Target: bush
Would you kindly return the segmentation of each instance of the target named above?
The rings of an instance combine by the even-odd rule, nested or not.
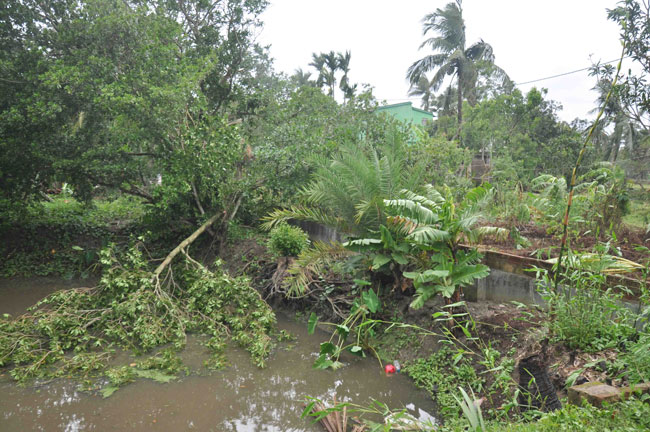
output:
[[[635,333],[634,324],[634,317],[631,311],[622,304],[622,292],[607,287],[605,276],[601,273],[593,273],[589,271],[578,269],[566,269],[562,282],[557,291],[552,290],[553,282],[547,273],[537,282],[541,295],[547,303],[552,314],[549,324],[551,332],[557,340],[562,341],[570,348],[593,352],[618,346],[622,342],[626,341]]]
[[[281,224],[271,230],[267,246],[271,253],[277,256],[298,256],[302,250],[308,246],[309,242],[308,236],[301,228],[288,225],[289,224]]]

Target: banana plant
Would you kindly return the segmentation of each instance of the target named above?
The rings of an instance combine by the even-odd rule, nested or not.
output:
[[[489,274],[489,268],[479,263],[481,256],[475,248],[464,248],[461,243],[477,243],[484,235],[508,236],[507,229],[478,225],[482,217],[480,210],[491,197],[491,186],[487,184],[470,190],[460,202],[456,203],[449,187],[443,190],[444,194],[429,185],[422,196],[404,189],[399,199],[385,200],[384,204],[389,214],[386,223],[381,229],[379,238],[360,239],[348,242],[346,247],[371,254],[373,263],[371,270],[380,271],[387,265],[399,264],[404,277],[412,280],[417,295],[411,304],[412,308],[420,308],[432,296],[439,294],[445,297],[447,304],[459,303],[463,287]]]
[[[379,238],[369,238],[350,240],[342,245],[348,249],[366,255],[369,269],[373,272],[388,275],[392,275],[394,283],[394,288],[401,288],[403,292],[407,287],[403,279],[402,275],[408,268],[411,261],[412,245],[405,241],[404,237],[399,235],[399,232],[392,232],[384,225],[380,225]]]

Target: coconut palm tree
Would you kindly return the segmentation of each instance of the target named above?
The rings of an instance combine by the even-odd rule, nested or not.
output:
[[[437,90],[442,84],[447,76],[452,76],[456,78],[457,88],[457,101],[458,133],[459,138],[462,122],[462,104],[464,99],[473,94],[479,74],[486,70],[504,80],[509,80],[508,76],[502,69],[495,66],[490,68],[481,68],[481,64],[493,64],[494,56],[492,47],[482,39],[467,48],[466,43],[465,25],[462,14],[461,0],[457,0],[426,16],[423,21],[423,36],[433,31],[436,35],[427,39],[421,44],[420,48],[428,46],[435,52],[413,63],[407,71],[407,77],[413,86],[417,85],[421,78],[430,72],[436,71],[430,81],[433,91]]]
[[[433,106],[433,100],[435,97],[432,87],[432,83],[428,80],[426,76],[421,76],[416,84],[411,86],[408,93],[408,96],[412,96],[421,97],[421,108],[426,111],[430,111]]]

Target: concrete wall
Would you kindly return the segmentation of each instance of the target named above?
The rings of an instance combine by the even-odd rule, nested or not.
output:
[[[489,276],[483,279],[476,280],[473,286],[466,287],[464,291],[466,299],[473,302],[487,300],[498,302],[506,302],[515,301],[530,305],[535,304],[541,305],[544,303],[541,297],[537,292],[534,278],[511,273],[496,269],[491,269]]]
[[[310,240],[314,241],[329,242],[337,241],[339,242],[343,241],[342,235],[335,230],[320,224],[314,222],[302,221],[292,221],[291,224],[298,226],[304,230],[309,236]]]

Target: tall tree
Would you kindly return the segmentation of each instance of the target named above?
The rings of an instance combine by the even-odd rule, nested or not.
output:
[[[88,199],[96,185],[112,187],[145,199],[156,211],[159,219],[199,222],[215,212],[235,214],[242,195],[242,141],[229,119],[233,108],[249,90],[246,85],[257,72],[257,63],[264,53],[254,44],[253,35],[258,15],[266,4],[264,0],[181,0],[172,2],[155,0],[10,0],[0,11],[0,196],[21,202],[54,179],[71,183],[78,195]],[[151,181],[162,174],[162,184]]]
[[[344,100],[347,99],[351,99],[354,95],[356,91],[356,85],[350,85],[349,79],[348,75],[350,70],[351,52],[347,51],[344,53],[338,53],[338,68],[343,74],[340,80],[340,88],[343,93]]]
[[[407,71],[407,77],[413,86],[417,85],[421,77],[430,72],[436,71],[431,79],[432,88],[435,92],[442,84],[447,76],[456,77],[457,89],[458,138],[462,127],[462,106],[463,100],[469,98],[475,100],[474,93],[479,73],[486,70],[504,80],[508,79],[507,74],[501,69],[495,66],[489,69],[480,68],[480,64],[493,64],[494,56],[492,47],[482,40],[467,47],[466,42],[465,25],[462,13],[462,0],[457,0],[426,16],[423,21],[423,35],[433,32],[435,36],[428,38],[421,44],[420,48],[428,46],[435,52],[413,63]]]
[[[303,68],[299,68],[294,71],[294,73],[291,78],[295,83],[299,87],[312,87],[316,84],[311,78],[312,73],[301,70]]]
[[[312,62],[308,64],[315,68],[318,74],[316,82],[319,87],[326,87],[328,96],[334,97],[337,80],[340,84],[339,87],[343,94],[343,99],[350,99],[355,93],[357,85],[350,85],[348,74],[350,69],[351,54],[349,50],[344,53],[331,51],[327,53],[312,53]],[[343,74],[339,82],[337,74],[340,70]]]
[[[607,95],[611,88],[611,81],[605,78],[600,78],[594,88],[599,94],[597,101],[598,107],[590,112],[597,113],[604,104],[604,111],[602,120],[598,125],[598,132],[602,132],[606,135],[605,139],[596,141],[604,144],[601,149],[603,159],[607,161],[615,162],[617,158],[622,145],[626,147],[628,151],[633,152],[638,133],[637,132],[634,120],[626,114],[620,96],[615,90],[607,101]],[[610,126],[614,126],[610,134],[605,132]]]
[[[421,76],[418,80],[416,84],[412,85],[411,86],[408,93],[409,96],[414,96],[421,97],[421,108],[426,111],[430,111],[433,106],[433,101],[435,97],[432,84],[426,76]]]

